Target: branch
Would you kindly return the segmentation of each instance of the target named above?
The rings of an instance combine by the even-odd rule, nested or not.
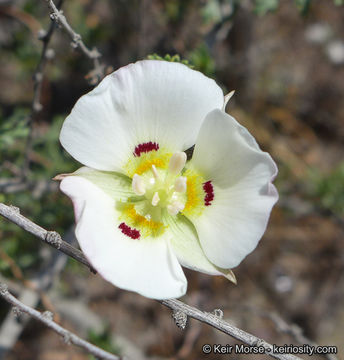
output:
[[[178,300],[174,299],[158,301],[162,304],[174,311],[174,313],[181,313],[207,324],[232,337],[250,346],[261,347],[261,346],[265,348],[265,354],[280,360],[301,360],[300,358],[292,355],[286,354],[273,354],[273,346],[264,340],[257,337],[236,327],[225,321],[215,314],[204,312],[194,307],[188,305]]]
[[[60,335],[67,344],[71,343],[84,349],[91,354],[101,359],[108,360],[119,360],[120,358],[99,348],[84,340],[60,326],[52,320],[52,313],[48,311],[42,313],[24,304],[14,297],[8,290],[6,285],[0,282],[0,296],[9,303],[11,304],[21,311],[30,315],[30,316],[43,323],[50,328]]]
[[[46,33],[43,29],[38,33],[38,37],[43,43],[43,47],[41,53],[40,59],[33,76],[34,86],[34,94],[31,105],[31,111],[28,120],[29,133],[26,141],[25,150],[25,156],[21,174],[24,179],[27,177],[29,169],[30,163],[30,156],[33,140],[33,123],[37,114],[42,110],[42,106],[40,102],[43,80],[43,73],[48,60],[54,57],[54,51],[48,48],[52,35],[55,29],[55,24],[51,23],[49,28]],[[63,0],[59,0],[58,5],[59,9],[62,6]]]
[[[37,275],[28,280],[23,278],[19,279],[25,286],[24,288],[6,278],[0,275],[0,283],[2,282],[7,283],[12,292],[14,292],[17,296],[18,300],[24,303],[28,306],[35,308],[41,299],[41,301],[47,309],[48,296],[44,293],[54,284],[55,279],[63,269],[67,260],[67,256],[61,252],[49,252],[48,261],[45,260]],[[21,316],[18,322],[18,316],[15,316],[14,312],[8,312],[0,327],[0,359],[3,359],[7,353],[11,350],[29,321],[29,316]],[[65,235],[65,240],[68,242],[73,242],[74,238],[74,232],[72,227]]]
[[[95,48],[91,50],[85,45],[80,34],[76,33],[68,22],[62,11],[58,10],[53,0],[46,0],[51,11],[50,17],[52,21],[63,27],[71,39],[72,41],[71,46],[74,48],[79,48],[84,55],[89,58],[93,62],[94,68],[91,72],[92,76],[91,80],[91,84],[94,85],[98,83],[104,75],[105,66],[100,63],[99,59],[101,56],[100,52]]]
[[[95,269],[94,269],[85,257],[81,251],[75,248],[66,242],[62,240],[61,236],[57,232],[53,231],[48,231],[21,215],[18,208],[0,203],[0,215],[1,215],[10,221],[53,247],[71,257],[90,268],[93,273],[96,273]]]
[[[217,314],[213,314],[202,311],[194,307],[188,305],[176,299],[158,301],[163,305],[173,310],[173,315],[180,327],[184,328],[188,316],[207,324],[232,337],[250,346],[263,346],[266,350],[266,354],[277,359],[284,360],[302,360],[295,356],[287,354],[275,354],[272,352],[273,346],[265,341],[236,327],[225,321]],[[12,206],[6,206],[0,202],[0,215],[1,215],[37,237],[80,262],[89,267],[91,271],[96,272],[81,252],[62,240],[60,235],[55,232],[48,231],[39,226],[23,216],[19,213],[19,209]]]
[[[282,318],[278,314],[272,313],[264,312],[260,314],[265,317],[270,319],[276,326],[278,331],[285,333],[291,336],[300,344],[306,344],[310,345],[314,347],[318,347],[319,345],[305,336],[302,329],[298,325],[294,324],[289,324]],[[329,360],[337,360],[336,356],[332,354],[320,354]]]

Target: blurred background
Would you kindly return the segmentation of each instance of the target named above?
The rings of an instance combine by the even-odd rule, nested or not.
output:
[[[225,319],[269,342],[282,345],[313,341],[321,345],[337,345],[339,359],[344,352],[344,260],[343,245],[344,223],[344,8],[342,0],[287,1],[269,0],[244,1],[228,0],[198,1],[194,0],[68,0],[61,6],[69,22],[90,49],[96,46],[101,55],[101,73],[107,73],[131,62],[150,57],[185,62],[216,80],[225,92],[237,90],[226,110],[254,134],[262,149],[271,153],[280,168],[275,182],[281,197],[273,211],[268,228],[257,249],[234,271],[239,282],[236,286],[224,278],[186,271],[189,287],[184,301],[205,311],[223,310]],[[91,89],[97,80],[93,62],[76,49],[63,29],[56,28],[48,45],[47,57],[43,73],[40,103],[32,109],[34,94],[33,76],[39,63],[43,44],[41,40],[51,23],[47,2],[30,0],[0,0],[0,202],[20,207],[21,213],[45,228],[57,231],[73,242],[73,212],[70,201],[58,189],[58,185],[50,179],[57,174],[75,171],[79,166],[60,146],[58,138],[63,120],[79,97]],[[0,277],[20,299],[34,307],[52,310],[61,324],[103,348],[134,359],[199,359],[205,357],[201,350],[204,343],[236,344],[240,343],[206,325],[192,320],[184,331],[177,328],[171,317],[171,312],[158,303],[135,294],[115,288],[74,261],[65,257],[1,217],[0,222]],[[58,336],[40,324],[22,317],[13,320],[6,303],[0,300],[0,339],[7,339],[7,355],[0,352],[0,358],[10,360],[84,360],[92,358],[76,347],[65,345]],[[226,355],[222,358],[248,359],[266,359],[255,355]],[[16,330],[14,336],[8,335],[12,325]],[[206,355],[207,359],[219,359],[214,355]]]

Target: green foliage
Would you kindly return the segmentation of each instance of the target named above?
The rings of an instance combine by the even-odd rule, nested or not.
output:
[[[59,192],[55,191],[38,194],[32,193],[32,188],[12,194],[1,194],[1,201],[8,204],[14,204],[20,208],[22,213],[45,228],[55,230],[63,234],[73,221],[73,212],[69,200]],[[48,181],[59,172],[65,172],[74,171],[77,166],[70,156],[62,150],[58,140],[59,134],[63,119],[62,117],[55,117],[47,131],[36,138],[33,144],[34,161],[32,166],[33,170],[28,180],[33,183],[41,181]],[[38,240],[18,227],[7,221],[0,219],[0,229],[1,247],[4,252],[11,257],[20,268],[25,271],[27,278],[29,269],[35,270],[40,264],[40,256],[39,249],[44,245]],[[1,119],[0,132],[0,153],[6,160],[10,160],[18,166],[22,160],[28,131],[26,123],[27,110],[18,108],[8,119]],[[11,275],[8,263],[0,259],[0,269],[7,276]],[[0,169],[0,178],[10,178],[14,176],[5,169]]]
[[[191,52],[188,57],[190,58],[190,62],[193,64],[195,69],[200,71],[206,75],[209,76],[213,76],[215,72],[215,63],[212,56],[211,55],[207,46],[205,43],[203,43]]]
[[[165,61],[181,63],[191,68],[193,68],[193,67],[189,62],[189,61],[185,59],[181,59],[180,55],[176,54],[171,56],[170,54],[167,54],[164,56],[163,57],[155,53],[147,56],[147,59],[152,60],[161,60]]]
[[[310,175],[310,180],[311,186],[310,195],[317,198],[320,202],[323,207],[332,211],[340,216],[344,215],[344,162],[327,175],[323,175],[319,170],[313,170]]]
[[[215,23],[220,21],[222,17],[221,12],[220,4],[219,1],[215,0],[211,0],[211,1],[206,2],[205,6],[201,9],[202,19],[203,17],[203,22],[207,24],[211,23]]]
[[[334,4],[337,6],[341,6],[344,5],[344,0],[334,0]]]
[[[27,119],[28,113],[28,109],[17,107],[9,118],[5,119],[0,115],[0,151],[3,152],[14,144],[16,140],[21,140],[25,139],[28,134]]]
[[[277,9],[279,5],[279,0],[255,0],[255,3],[254,12],[260,16],[262,16],[269,12],[277,10]]]
[[[121,353],[121,349],[118,345],[114,344],[112,340],[111,331],[109,326],[105,326],[103,330],[99,332],[95,332],[94,330],[90,330],[88,334],[88,341],[104,350],[114,354],[120,355]],[[90,355],[90,359],[96,359],[91,355]]]
[[[39,46],[32,46],[32,44],[29,33],[24,29],[17,32],[13,35],[13,44],[14,52],[9,54],[10,59],[17,63],[21,65],[19,76],[23,81],[29,78],[35,70],[39,59]]]

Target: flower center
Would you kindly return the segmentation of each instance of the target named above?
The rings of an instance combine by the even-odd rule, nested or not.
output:
[[[180,175],[185,165],[187,158],[185,152],[176,152],[171,157],[169,162],[168,169],[159,169],[152,163],[149,170],[142,174],[135,173],[132,180],[132,186],[133,190],[136,195],[142,196],[141,206],[137,206],[137,210],[148,219],[152,219],[155,221],[160,221],[161,217],[161,210],[166,209],[169,214],[175,216],[184,209],[187,199],[186,195],[187,185],[187,181],[186,177]]]
[[[187,158],[184,152],[171,153],[154,142],[146,142],[136,146],[132,156],[124,166],[125,173],[132,179],[132,188],[135,195],[124,203],[120,202],[116,205],[121,214],[119,218],[119,230],[128,237],[135,240],[147,237],[159,237],[168,226],[165,222],[165,215],[176,216],[180,213],[192,220],[201,215],[205,207],[211,206],[215,196],[214,188],[211,180],[206,181],[202,175],[190,165],[185,167]]]

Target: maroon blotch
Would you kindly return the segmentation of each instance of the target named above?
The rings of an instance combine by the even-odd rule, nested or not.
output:
[[[143,143],[136,146],[133,155],[134,153],[134,156],[138,157],[143,153],[147,153],[154,150],[156,151],[159,150],[159,144],[154,142],[150,142],[152,141],[144,143]]]
[[[206,194],[204,198],[204,202],[205,206],[210,206],[212,201],[213,201],[214,197],[214,191],[213,186],[211,182],[212,181],[208,181],[204,183],[203,184],[203,189]]]
[[[118,226],[120,228],[122,233],[133,239],[139,239],[140,237],[140,231],[136,229],[134,229],[127,225],[123,222]]]

